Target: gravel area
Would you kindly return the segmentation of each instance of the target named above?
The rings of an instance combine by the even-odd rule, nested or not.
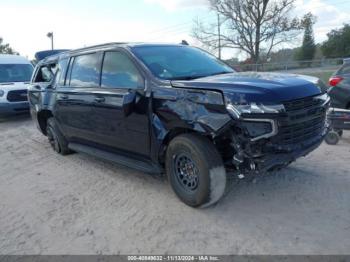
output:
[[[6,119],[0,121],[0,254],[175,254],[350,254],[350,132],[344,133],[344,137],[336,147],[325,144],[305,158],[300,159],[285,170],[254,179],[235,182],[226,197],[215,206],[207,209],[194,209],[182,204],[171,190],[164,178],[146,174],[116,165],[82,154],[64,156],[56,155],[28,117]]]

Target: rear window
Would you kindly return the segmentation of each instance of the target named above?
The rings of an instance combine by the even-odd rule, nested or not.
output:
[[[31,78],[33,70],[33,66],[29,64],[0,64],[0,83],[13,82],[29,82]]]

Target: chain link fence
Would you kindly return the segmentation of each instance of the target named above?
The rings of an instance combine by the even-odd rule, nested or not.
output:
[[[290,61],[275,63],[271,63],[249,64],[233,64],[229,62],[229,65],[239,71],[260,71],[264,72],[271,71],[279,71],[298,70],[322,68],[337,69],[343,62],[343,58],[336,58],[334,59],[326,59],[312,60],[294,61]]]

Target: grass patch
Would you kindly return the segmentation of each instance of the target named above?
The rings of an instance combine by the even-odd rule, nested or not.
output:
[[[319,78],[325,82],[326,83],[328,83],[329,79],[334,72],[335,71],[325,71],[327,72],[322,72],[308,73],[308,75],[314,76]]]

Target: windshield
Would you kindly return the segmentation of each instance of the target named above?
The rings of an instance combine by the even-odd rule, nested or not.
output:
[[[218,74],[230,73],[234,72],[231,68],[208,53],[200,49],[187,46],[139,46],[132,48],[133,53],[143,62],[156,77],[168,80],[186,80]]]
[[[26,82],[30,81],[33,70],[33,69],[32,65],[28,64],[0,64],[0,83],[15,82]]]

